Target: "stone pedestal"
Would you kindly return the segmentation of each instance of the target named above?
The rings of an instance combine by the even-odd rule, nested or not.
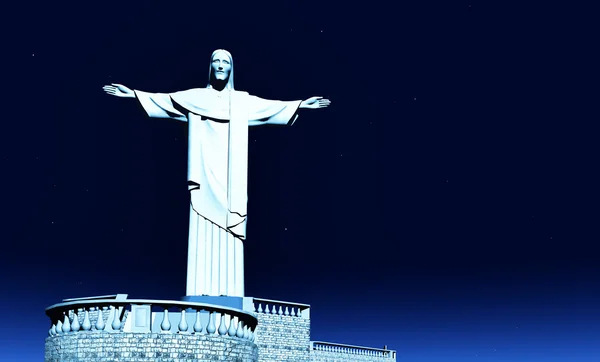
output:
[[[47,337],[45,348],[45,362],[105,362],[109,361],[132,362],[156,362],[160,361],[179,362],[221,361],[258,362],[258,347],[252,342],[225,336],[211,335],[144,333],[99,333],[91,331]]]
[[[127,295],[118,295],[65,300],[46,309],[46,313],[52,322],[45,346],[45,362],[202,362],[217,361],[258,362],[258,346],[254,343],[257,319],[254,313],[230,306],[190,301],[155,300],[145,299],[127,299]],[[241,305],[243,306],[243,299],[239,297]]]

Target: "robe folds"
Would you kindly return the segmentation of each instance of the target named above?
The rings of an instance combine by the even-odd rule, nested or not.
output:
[[[210,88],[198,88],[172,93],[151,93],[135,90],[136,97],[150,118],[170,118],[188,123],[188,181],[192,197],[192,207],[198,214],[243,240],[246,238],[247,204],[248,126],[272,124],[279,125],[291,125],[295,122],[301,101],[278,101],[262,99],[244,92],[226,89],[221,92]]]

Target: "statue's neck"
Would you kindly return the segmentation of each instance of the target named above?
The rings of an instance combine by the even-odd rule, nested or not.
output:
[[[227,80],[223,81],[217,80],[212,80],[211,85],[212,88],[218,91],[222,91],[226,87],[227,83]]]

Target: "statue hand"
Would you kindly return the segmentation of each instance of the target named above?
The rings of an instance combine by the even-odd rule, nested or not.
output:
[[[313,109],[324,108],[330,105],[331,101],[322,97],[313,97],[301,102],[300,107],[300,108]]]
[[[135,98],[135,93],[129,88],[125,86],[120,84],[116,84],[112,83],[111,85],[104,85],[103,90],[108,94],[113,95],[119,97],[131,98]]]

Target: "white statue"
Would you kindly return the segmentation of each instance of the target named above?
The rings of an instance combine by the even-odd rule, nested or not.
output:
[[[209,69],[209,82],[206,88],[199,88],[167,94],[141,92],[119,84],[103,86],[104,91],[111,95],[127,98],[137,98],[150,117],[174,119],[188,123],[188,188],[190,192],[190,214],[187,282],[187,295],[231,296],[244,297],[243,256],[243,241],[246,236],[247,192],[248,127],[267,124],[290,125],[296,120],[298,109],[315,109],[327,107],[331,102],[321,97],[312,97],[306,100],[285,102],[262,99],[234,89],[234,77],[232,55],[225,50],[220,49],[213,52]]]

